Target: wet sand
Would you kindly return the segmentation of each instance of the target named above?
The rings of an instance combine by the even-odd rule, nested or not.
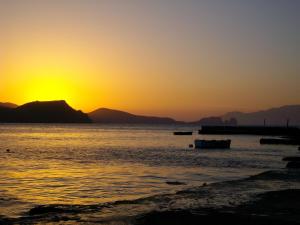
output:
[[[299,212],[300,208],[300,189],[291,189],[287,190],[267,192],[257,196],[257,200],[247,202],[238,206],[217,208],[200,208],[192,210],[165,211],[161,212],[153,212],[143,215],[137,220],[136,224],[162,224],[166,225],[170,224],[200,224],[215,225],[217,224],[230,225],[285,225],[300,224],[300,216]]]

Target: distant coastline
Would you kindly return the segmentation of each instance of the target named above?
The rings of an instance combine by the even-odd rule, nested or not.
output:
[[[137,115],[118,110],[103,108],[98,109],[89,113],[85,113],[80,110],[76,110],[69,106],[66,101],[62,100],[58,101],[37,101],[18,106],[12,103],[0,103],[0,122],[3,123],[92,123],[115,124],[177,124],[188,125],[211,126],[228,126],[245,125],[284,126],[288,125],[293,126],[300,126],[300,105],[296,105],[284,106],[250,113],[234,112],[230,112],[220,116],[214,116],[202,118],[196,121],[187,122],[185,121],[179,121],[169,117],[161,117],[153,116]]]

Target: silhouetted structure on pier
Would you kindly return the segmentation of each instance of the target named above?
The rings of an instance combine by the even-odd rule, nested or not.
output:
[[[266,135],[285,136],[296,136],[300,135],[300,129],[295,127],[275,127],[255,126],[202,126],[201,130],[199,130],[199,134],[226,134],[237,135],[241,134],[250,135]]]

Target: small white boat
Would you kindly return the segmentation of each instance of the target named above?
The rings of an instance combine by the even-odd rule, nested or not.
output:
[[[229,149],[231,144],[231,140],[200,140],[196,139],[194,142],[196,150],[197,149]]]

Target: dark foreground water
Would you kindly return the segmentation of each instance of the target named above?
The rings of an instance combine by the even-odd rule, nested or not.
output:
[[[208,183],[234,180],[244,178],[265,171],[283,168],[286,164],[280,160],[284,157],[295,153],[295,146],[259,146],[259,136],[208,136],[198,135],[196,131],[193,136],[173,136],[173,130],[192,130],[197,131],[198,127],[162,126],[131,126],[77,125],[1,124],[0,129],[0,216],[12,218],[20,217],[42,205],[48,207],[53,206],[76,209],[86,211],[121,200],[131,200],[156,195],[171,194],[180,190],[193,188]],[[232,139],[232,150],[195,150],[187,147],[197,138],[204,138],[211,139],[228,138]],[[121,211],[105,212],[109,217],[130,212],[123,207]],[[146,207],[147,201],[136,202],[139,211]],[[187,185],[168,185],[168,181],[180,181]],[[9,154],[5,151],[9,149]]]

